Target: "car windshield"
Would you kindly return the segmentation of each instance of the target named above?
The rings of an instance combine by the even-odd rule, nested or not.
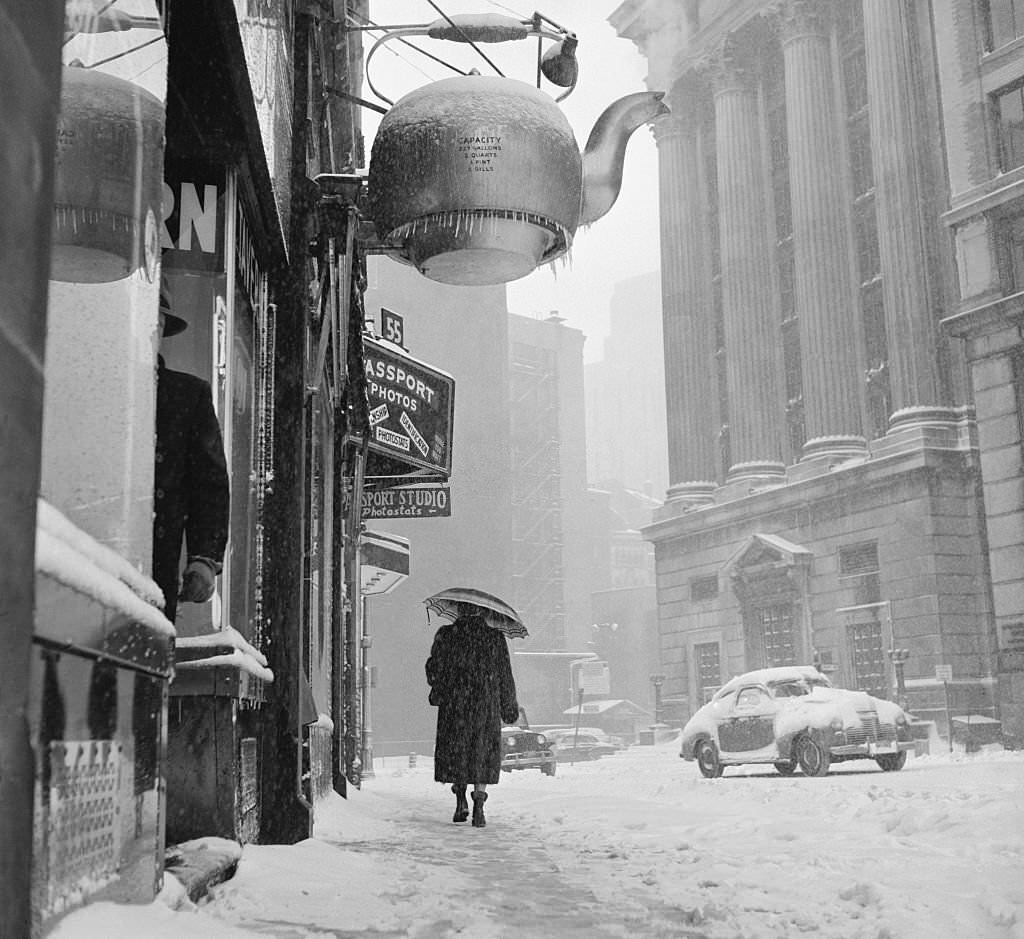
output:
[[[773,690],[775,697],[795,697],[807,695],[811,692],[809,688],[804,682],[787,682],[776,685]]]
[[[797,680],[782,682],[773,685],[772,690],[775,697],[798,697],[810,694],[815,687],[831,687],[826,679],[801,678]]]

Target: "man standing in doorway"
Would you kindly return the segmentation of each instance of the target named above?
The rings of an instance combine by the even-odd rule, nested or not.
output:
[[[162,355],[158,357],[154,491],[153,578],[165,595],[165,617],[174,622],[178,600],[199,603],[208,601],[213,595],[216,577],[221,572],[228,533],[229,511],[229,483],[221,431],[214,409],[211,384],[193,375],[166,368]],[[187,329],[186,321],[170,312],[168,292],[162,286],[160,294],[160,334],[163,339]],[[187,549],[185,570],[181,576],[182,538]]]

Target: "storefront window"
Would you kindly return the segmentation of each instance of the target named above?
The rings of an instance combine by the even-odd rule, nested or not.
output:
[[[273,332],[268,327],[266,283],[248,224],[246,206],[238,191],[236,172],[225,167],[189,161],[168,164],[164,191],[163,276],[173,314],[189,322],[187,330],[163,342],[161,350],[168,367],[195,375],[211,383],[222,434],[231,488],[229,539],[213,604],[180,604],[177,623],[180,634],[193,636],[231,625],[258,648],[261,640],[258,617],[262,528],[259,508],[267,467],[257,444],[269,437],[269,428],[261,435],[259,421],[269,421],[266,384],[270,373],[266,359]]]

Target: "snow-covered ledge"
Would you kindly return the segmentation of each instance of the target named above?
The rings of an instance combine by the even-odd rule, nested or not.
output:
[[[44,533],[86,559],[90,564],[120,581],[146,603],[162,609],[164,605],[163,595],[157,584],[149,577],[138,570],[126,559],[110,548],[98,542],[71,522],[55,508],[41,498],[37,501],[37,532]],[[173,630],[173,625],[161,617],[162,621]],[[37,548],[37,569],[39,564],[39,552]]]
[[[247,641],[241,633],[230,626],[220,630],[198,636],[180,637],[176,647],[176,676],[171,688],[171,694],[178,697],[203,696],[231,697],[261,702],[264,698],[263,685],[274,681],[274,675],[264,655]]]
[[[182,671],[222,666],[237,667],[266,682],[274,682],[273,672],[269,669],[266,657],[254,647],[232,626],[219,631],[194,637],[182,637],[177,644],[178,661],[177,668]]]
[[[162,613],[163,598],[158,586],[124,558],[77,527],[52,505],[41,498],[38,502],[35,558],[36,584],[35,632],[37,641],[71,649],[87,650],[114,658],[132,661],[145,668],[170,669],[175,627]]]

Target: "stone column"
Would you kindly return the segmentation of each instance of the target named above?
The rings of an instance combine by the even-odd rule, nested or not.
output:
[[[712,500],[716,475],[716,430],[717,398],[714,368],[714,331],[710,273],[704,222],[706,207],[700,141],[698,89],[687,84],[670,103],[674,116],[657,122],[653,130],[658,145],[663,325],[670,484],[667,501],[704,502]]]
[[[714,86],[722,285],[729,402],[730,441],[733,464],[728,471],[727,482],[753,480],[777,481],[783,475],[784,419],[783,360],[773,278],[774,248],[770,234],[759,108],[755,85],[743,65],[757,55],[753,49],[741,46],[730,36],[709,66]]]
[[[890,429],[907,424],[953,419],[953,412],[944,406],[938,361],[937,317],[933,315],[934,292],[940,280],[933,261],[931,237],[923,215],[929,202],[919,112],[926,104],[917,89],[912,46],[912,15],[906,0],[863,0],[867,76],[879,243],[884,294],[893,414],[890,418]]]
[[[829,4],[816,0],[787,0],[781,19],[784,58],[791,199],[795,264],[796,309],[799,317],[807,441],[803,448],[803,459],[840,459],[866,454],[862,410],[862,383],[859,364],[862,343],[859,308],[853,272],[852,230],[842,148],[843,133],[835,95],[829,31]]]

